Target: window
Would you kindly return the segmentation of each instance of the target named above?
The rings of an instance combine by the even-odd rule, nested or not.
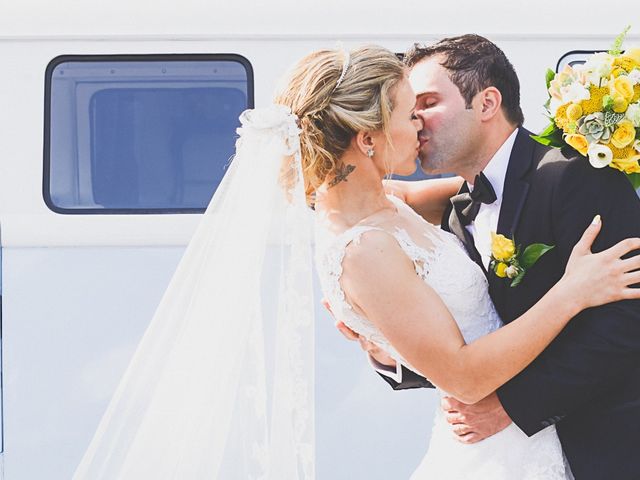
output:
[[[187,213],[203,211],[220,181],[233,154],[239,115],[244,109],[253,107],[253,78],[251,64],[241,55],[200,55],[61,56],[53,60],[46,70],[45,112],[44,197],[48,207],[59,213]]]
[[[424,172],[421,168],[419,160],[416,160],[417,167],[415,172],[408,176],[402,176],[394,174],[390,177],[393,179],[401,180],[416,181],[428,179],[452,177],[456,175],[452,173],[432,174],[428,174]]]
[[[568,52],[561,57],[558,62],[556,68],[556,72],[560,72],[567,65],[572,66],[585,63],[587,58],[594,53],[606,51],[604,50],[574,50]]]

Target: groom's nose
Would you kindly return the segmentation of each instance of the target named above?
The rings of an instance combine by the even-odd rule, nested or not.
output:
[[[415,110],[415,115],[420,121],[422,125],[422,129],[424,126],[428,118],[428,113],[425,109],[420,110],[416,109],[418,110]]]

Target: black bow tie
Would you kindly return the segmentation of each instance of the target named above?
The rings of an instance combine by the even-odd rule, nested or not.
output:
[[[451,198],[451,202],[462,225],[466,226],[474,221],[479,211],[481,204],[490,204],[496,201],[497,197],[491,184],[484,174],[481,173],[475,177],[473,191],[469,192],[461,193]]]

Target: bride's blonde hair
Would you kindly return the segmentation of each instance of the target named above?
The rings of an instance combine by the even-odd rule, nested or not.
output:
[[[288,106],[297,117],[302,131],[300,135],[302,162],[306,196],[311,203],[314,192],[326,179],[335,176],[341,166],[340,159],[355,135],[361,131],[384,131],[388,138],[388,125],[392,109],[392,91],[405,74],[406,68],[393,52],[378,46],[364,46],[348,52],[341,50],[320,50],[307,55],[295,65],[282,92],[276,96],[276,103]]]

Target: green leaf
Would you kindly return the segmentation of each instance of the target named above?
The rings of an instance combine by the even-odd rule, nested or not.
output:
[[[553,121],[545,128],[545,130],[538,135],[531,135],[532,139],[546,146],[557,148],[561,148],[566,145],[562,138],[562,131],[557,127]]]
[[[515,287],[520,284],[523,279],[525,275],[526,271],[523,271],[517,275],[512,281],[510,285],[510,287]]]
[[[553,133],[557,128],[551,117],[550,120],[550,124],[538,135],[542,137],[547,136]]]
[[[549,68],[548,68],[545,75],[545,78],[547,90],[550,88],[550,84],[551,82],[554,78],[556,74],[557,73],[553,70]]]
[[[527,246],[521,256],[520,263],[524,269],[530,268],[537,262],[540,257],[555,247],[552,245],[548,245],[541,243],[536,243]]]
[[[640,173],[630,173],[632,174],[627,174],[627,177],[631,183],[634,189],[637,190],[640,188]]]

